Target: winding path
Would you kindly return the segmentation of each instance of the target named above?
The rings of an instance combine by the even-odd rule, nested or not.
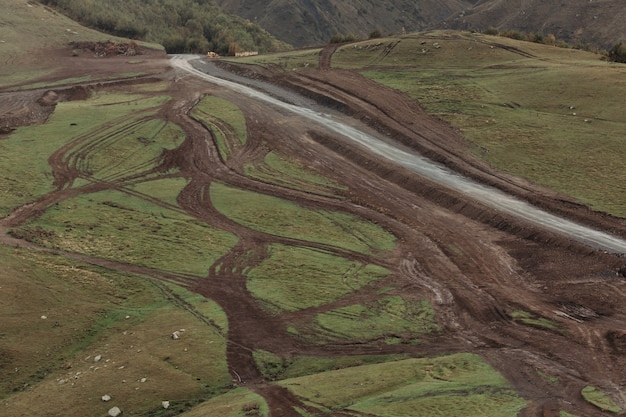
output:
[[[349,140],[373,153],[453,190],[457,191],[479,202],[532,224],[570,238],[591,247],[613,253],[626,253],[626,240],[608,234],[554,215],[496,189],[473,181],[458,174],[419,155],[396,147],[373,136],[343,123],[326,114],[285,102],[247,86],[213,76],[196,69],[191,62],[199,57],[191,55],[174,55],[171,61],[172,66],[188,72],[209,82],[226,87],[246,96],[295,114],[319,125],[336,135]]]

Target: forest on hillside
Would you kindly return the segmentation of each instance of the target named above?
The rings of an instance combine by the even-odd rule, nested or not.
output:
[[[236,16],[226,14],[211,0],[41,0],[42,3],[58,10],[82,24],[113,35],[162,44],[168,53],[204,53],[211,51],[224,55],[242,51],[252,51],[267,52],[288,49],[289,45],[277,40],[258,25]]]

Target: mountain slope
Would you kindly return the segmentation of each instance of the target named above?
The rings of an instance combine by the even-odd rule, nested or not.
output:
[[[384,34],[406,31],[417,31],[432,27],[451,16],[471,7],[473,0],[425,0],[418,2],[407,0],[394,0],[386,2],[376,2],[369,0],[348,0],[344,1],[330,0],[313,1],[309,0],[260,0],[256,1],[230,0],[215,0],[227,12],[244,17],[260,25],[281,40],[296,46],[302,46],[327,43],[334,34],[353,34],[360,37],[366,37],[371,32],[377,29]]]
[[[563,40],[573,44],[589,43],[603,47],[609,47],[620,41],[626,41],[626,10],[623,6],[623,0],[572,0],[565,2],[550,2],[543,0],[423,0],[418,2],[406,0],[394,0],[387,2],[374,2],[370,0],[323,0],[314,2],[310,0],[258,0],[254,1],[232,0],[215,0],[225,11],[244,17],[258,24],[278,38],[296,46],[302,46],[326,43],[335,34],[352,34],[365,39],[376,28],[383,34],[418,31],[427,29],[450,28],[482,31],[490,27],[506,30],[539,33],[543,35],[554,34],[558,40]]]
[[[546,35],[552,33],[558,38],[574,44],[579,43],[590,43],[605,47],[609,47],[620,41],[626,41],[626,11],[623,0],[569,0],[565,2],[549,2],[542,0],[481,0],[470,10],[458,15],[447,22],[449,27],[460,29],[471,29],[480,31],[489,27],[526,32],[536,32]]]

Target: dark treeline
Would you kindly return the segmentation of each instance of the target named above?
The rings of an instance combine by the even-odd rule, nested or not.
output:
[[[82,24],[117,36],[163,44],[168,53],[205,53],[212,50],[221,55],[233,54],[239,51],[252,51],[267,52],[287,49],[289,46],[277,40],[257,25],[238,17],[226,14],[210,0],[39,0],[44,4],[54,7]]]

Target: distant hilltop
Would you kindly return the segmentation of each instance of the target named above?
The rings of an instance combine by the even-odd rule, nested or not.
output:
[[[484,31],[490,28],[518,31],[526,34],[535,33],[545,36],[551,35],[574,46],[578,44],[593,44],[607,49],[621,41],[626,43],[626,8],[623,0],[569,0],[565,3],[540,0],[527,0],[522,3],[503,0],[423,0],[418,2],[407,0],[392,0],[384,2],[374,2],[362,0],[329,0],[322,2],[314,2],[299,0],[262,0],[254,1],[232,0],[215,0],[225,12],[243,17],[259,25],[280,40],[298,47],[325,44],[335,35],[353,35],[359,38],[366,38],[376,30],[383,35],[443,28]]]

